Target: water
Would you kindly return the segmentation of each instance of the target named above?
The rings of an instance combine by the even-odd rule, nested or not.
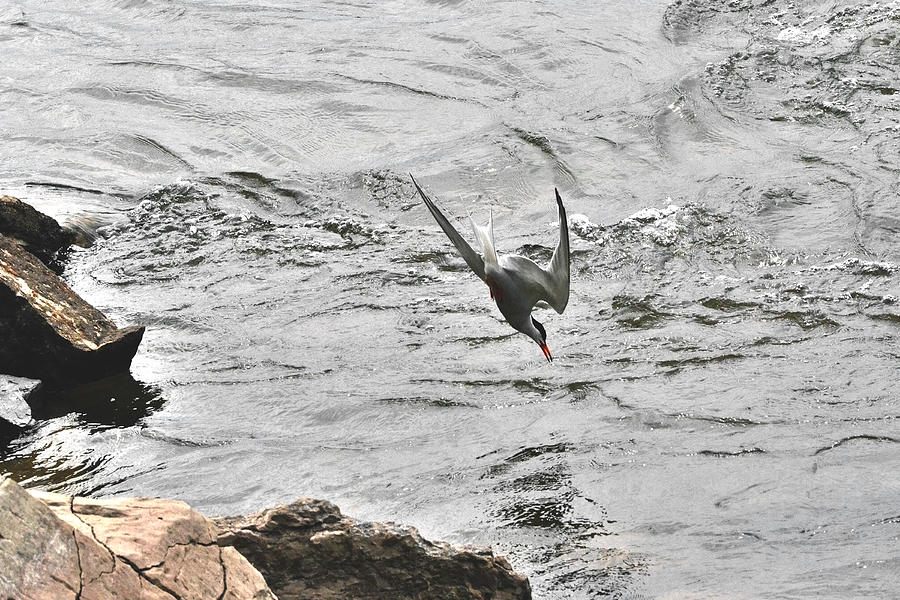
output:
[[[70,493],[154,495],[182,498],[211,515],[244,513],[303,495],[329,498],[355,517],[414,523],[429,537],[494,546],[531,578],[537,598],[892,598],[900,585],[900,422],[900,245],[900,99],[900,2],[799,1],[479,2],[475,1],[267,3],[90,0],[77,5],[16,0],[0,10],[0,189],[99,234],[93,248],[73,251],[64,276],[77,291],[120,323],[148,327],[130,376],[21,403],[30,382],[8,378],[1,386],[0,468],[28,484]],[[548,366],[536,345],[510,329],[413,193],[407,174],[412,171],[454,217],[494,215],[498,249],[547,260],[555,243],[554,186],[559,188],[572,218],[573,288],[566,314],[540,311],[556,361]]]

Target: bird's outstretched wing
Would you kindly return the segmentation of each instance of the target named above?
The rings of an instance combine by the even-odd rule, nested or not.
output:
[[[528,300],[534,303],[545,301],[561,315],[567,305],[569,296],[570,280],[569,236],[566,213],[558,191],[556,191],[559,223],[559,241],[547,268],[542,268],[526,257],[515,255],[502,257],[501,264],[513,271],[520,280],[521,290],[529,296]]]
[[[485,268],[484,261],[480,255],[472,248],[452,225],[431,199],[427,196],[411,174],[410,175],[416,189],[422,198],[425,204],[439,225],[455,246],[469,267],[483,280],[485,279]]]
[[[549,302],[557,312],[561,314],[568,303],[570,283],[570,262],[568,225],[566,212],[561,198],[556,188],[555,193],[558,210],[559,230],[559,241],[547,269],[551,285],[552,297]]]

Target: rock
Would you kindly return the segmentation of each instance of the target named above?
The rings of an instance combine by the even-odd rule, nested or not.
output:
[[[207,600],[276,600],[274,592],[283,600],[531,600],[528,578],[515,573],[504,558],[495,556],[489,548],[458,547],[443,542],[433,543],[423,539],[415,529],[390,523],[364,523],[342,515],[337,507],[326,501],[303,499],[246,517],[208,519],[180,501],[138,498],[88,499],[38,491],[27,492],[10,479],[0,478],[0,598],[20,600]]]
[[[41,492],[28,493],[9,478],[0,480],[0,597],[21,600],[115,600],[276,600],[258,571],[232,548],[221,548],[216,543],[216,527],[210,520],[178,501],[146,499],[91,500]]]
[[[117,328],[109,319],[78,296],[52,271],[10,238],[0,234],[0,354],[0,367],[5,373],[40,380],[53,387],[94,380],[128,370],[143,335],[144,327]]]
[[[444,542],[433,543],[422,538],[415,528],[388,523],[365,523],[343,516],[336,506],[326,501],[301,499],[291,504],[275,507],[247,517],[228,517],[214,519],[222,531],[218,539],[220,545],[234,547],[262,573],[275,593],[283,600],[408,600],[526,600],[532,598],[528,578],[514,572],[506,559],[494,555],[489,548],[457,547]]]
[[[35,387],[33,382],[29,380],[21,380],[0,376],[0,458],[8,455],[7,449],[11,443],[25,433],[26,427],[30,424],[32,417],[30,408],[26,401],[27,394]]]
[[[75,242],[77,237],[75,232],[63,228],[52,218],[38,211],[29,205],[15,198],[8,196],[0,196],[0,233],[20,241],[26,249],[46,264],[52,264],[56,253],[66,248]]]

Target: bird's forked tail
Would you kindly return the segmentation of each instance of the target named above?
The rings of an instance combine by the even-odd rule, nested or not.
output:
[[[482,251],[482,255],[485,265],[491,265],[498,268],[498,259],[494,242],[492,212],[486,227],[482,227],[478,225],[470,218],[475,234]]]

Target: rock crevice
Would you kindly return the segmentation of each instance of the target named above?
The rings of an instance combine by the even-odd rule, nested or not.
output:
[[[20,600],[113,599],[163,600],[277,600],[260,574],[237,552],[229,553],[216,544],[216,530],[211,521],[181,502],[151,499],[88,500],[44,492],[26,492],[9,478],[0,481],[0,597]],[[141,564],[142,549],[150,556],[162,556],[164,560],[151,564]]]

